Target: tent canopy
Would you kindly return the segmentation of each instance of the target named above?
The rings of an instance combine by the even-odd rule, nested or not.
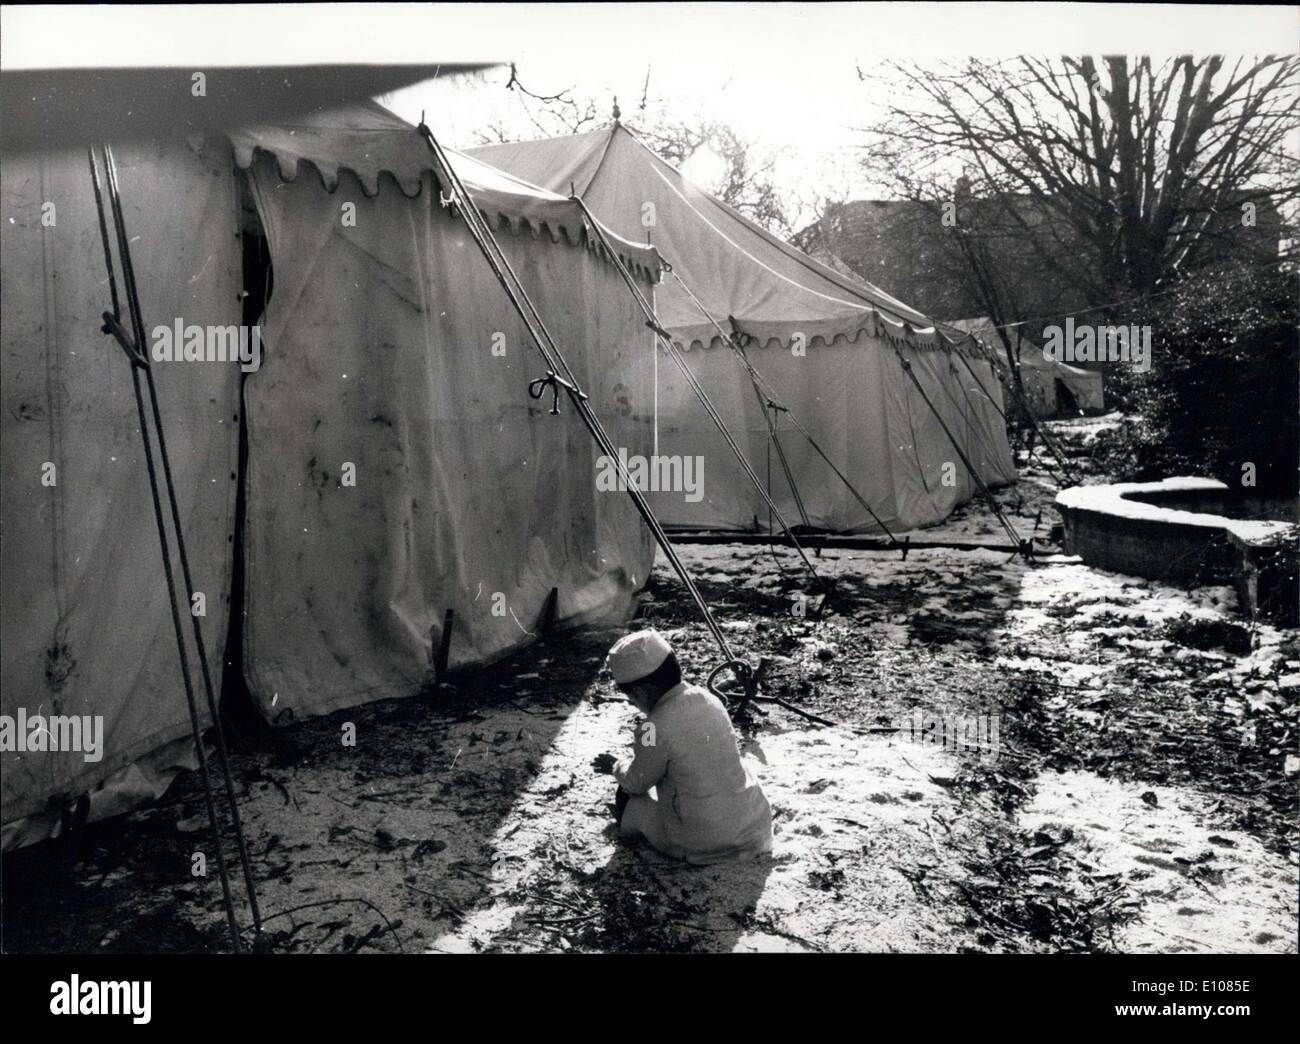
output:
[[[928,318],[879,289],[838,272],[793,248],[690,182],[620,123],[591,133],[472,149],[470,154],[557,193],[579,195],[601,220],[626,238],[651,242],[725,330],[730,318],[760,346],[747,356],[870,506],[868,511],[806,439],[792,432],[787,415],[769,408],[691,295],[669,273],[656,294],[658,317],[676,341],[757,474],[766,476],[781,514],[791,523],[850,533],[937,523],[977,489],[958,457],[969,458],[986,484],[1014,481],[1015,473],[1000,412],[1002,392],[986,360],[957,358],[955,347],[974,344],[967,334],[940,332]],[[765,505],[671,362],[662,360],[655,376],[655,422],[662,457],[697,461],[704,481],[691,497],[676,491],[653,493],[651,501],[663,522],[680,527],[753,530],[771,524]],[[769,436],[769,422],[784,430],[780,444],[798,488],[787,482]]]
[[[434,171],[427,144],[412,125],[371,100],[302,116],[293,123],[242,128],[229,133],[238,166],[248,170],[258,149],[275,157],[280,178],[287,182],[297,179],[301,162],[313,166],[327,192],[338,189],[340,169],[354,173],[368,198],[379,194],[381,177],[390,177],[408,198],[420,195],[423,179]],[[599,248],[593,237],[587,237],[582,210],[569,198],[547,190],[461,152],[447,150],[457,173],[495,231],[506,228],[516,235],[526,228],[533,236]],[[623,260],[643,277],[656,282],[662,263],[653,247],[624,239],[614,230],[606,230]]]
[[[819,340],[829,345],[839,336],[853,342],[882,322],[894,335],[929,347],[940,342],[931,320],[873,285],[847,277],[800,252],[687,180],[676,168],[653,152],[626,126],[617,122],[601,130],[537,141],[491,145],[467,150],[470,154],[526,180],[566,196],[576,192],[601,219],[627,240],[652,243],[668,259],[713,317],[726,326],[730,316],[762,346],[774,341],[786,346],[800,333],[808,346]],[[669,277],[658,294],[657,305],[662,321],[687,347],[715,343],[716,330],[689,296]]]

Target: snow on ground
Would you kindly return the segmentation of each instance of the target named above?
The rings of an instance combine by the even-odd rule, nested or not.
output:
[[[1045,426],[1058,435],[1080,440],[1085,443],[1094,439],[1100,432],[1117,429],[1125,419],[1123,413],[1112,411],[1104,414],[1067,419],[1059,419],[1045,422]]]
[[[1021,824],[1028,830],[1073,834],[1067,845],[1092,866],[1094,877],[1118,876],[1128,881],[1139,905],[1139,916],[1118,929],[1118,948],[1126,952],[1272,952],[1295,942],[1296,867],[1245,832],[1207,827],[1214,811],[1212,798],[1179,788],[1124,784],[1085,773],[1070,772],[1041,776],[1035,798],[1022,815]]]
[[[1182,590],[1092,569],[1060,554],[1028,564],[1006,552],[935,549],[897,552],[827,550],[813,562],[838,585],[821,621],[808,611],[810,584],[791,551],[739,545],[682,545],[681,553],[738,651],[770,659],[768,692],[843,724],[825,729],[773,705],[741,730],[742,749],[776,812],[773,857],[724,867],[690,868],[617,842],[608,809],[613,780],[592,770],[592,757],[630,744],[635,713],[614,691],[600,661],[622,626],[563,633],[426,698],[376,704],[236,741],[235,776],[273,949],[308,951],[1016,950],[1296,950],[1295,734],[1300,660],[1296,633],[1243,625],[1231,589]],[[74,876],[56,889],[38,852],[5,860],[6,944],[88,950],[207,949],[224,946],[218,884],[188,875],[192,853],[203,849],[201,792],[190,777],[155,807],[95,827]],[[678,581],[659,563],[636,621],[669,631],[689,672],[699,680],[717,656]],[[919,713],[957,721],[993,712],[1001,723],[996,752],[944,749],[895,731]],[[998,495],[1041,538],[1051,529],[1050,486],[1030,481]],[[974,507],[952,525],[971,533],[993,521]],[[356,746],[342,742],[346,723],[356,726]]]
[[[630,733],[632,716],[622,707],[583,705],[569,717],[541,765],[542,770],[487,842],[496,858],[486,884],[489,893],[476,911],[431,939],[426,948],[436,952],[587,946],[625,949],[858,950],[868,938],[874,950],[943,949],[952,942],[925,913],[906,877],[896,869],[932,855],[926,822],[945,795],[929,772],[952,771],[933,748],[904,749],[884,738],[864,744],[842,733],[784,730],[760,735],[744,743],[744,756],[761,779],[774,810],[774,858],[714,867],[686,867],[646,849],[618,845],[604,806],[611,796],[609,780],[586,771],[586,762]],[[662,910],[661,915],[628,925],[632,938],[617,938],[620,908],[641,906]],[[570,778],[579,781],[560,803],[552,791]],[[545,888],[537,886],[537,858],[547,867]]]
[[[1113,483],[1071,487],[1058,494],[1058,504],[1068,509],[1094,512],[1138,522],[1152,522],[1227,531],[1248,542],[1265,542],[1283,535],[1295,528],[1292,522],[1234,518],[1203,511],[1177,509],[1142,498],[1149,494],[1185,493],[1189,494],[1226,492],[1228,487],[1218,480],[1192,476],[1180,476],[1152,482]]]

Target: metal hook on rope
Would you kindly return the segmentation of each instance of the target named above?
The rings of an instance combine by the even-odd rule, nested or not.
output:
[[[706,683],[707,688],[725,702],[730,698],[716,686],[715,681],[720,674],[730,669],[743,687],[743,692],[732,714],[733,719],[744,712],[748,705],[759,698],[763,678],[769,663],[768,658],[760,658],[757,668],[744,659],[732,658],[719,663],[708,675]]]
[[[644,325],[650,329],[660,337],[668,341],[672,341],[672,334],[658,323],[652,320],[648,320]]]
[[[528,394],[532,399],[540,400],[549,386],[553,397],[550,415],[558,415],[562,412],[559,407],[561,386],[579,399],[586,400],[588,396],[571,383],[560,377],[552,371],[548,370],[546,376],[530,381],[528,387]]]
[[[122,326],[118,317],[106,311],[101,314],[104,321],[100,331],[111,336],[116,340],[127,356],[132,366],[147,370],[150,368],[149,359],[131,339]]]

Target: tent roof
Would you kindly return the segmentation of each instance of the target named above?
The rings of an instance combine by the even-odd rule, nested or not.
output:
[[[81,148],[107,139],[118,145],[130,141],[169,140],[188,135],[237,127],[249,122],[295,121],[304,112],[337,106],[433,78],[480,67],[424,65],[314,65],[279,67],[230,67],[195,61],[173,67],[17,69],[7,66],[0,74],[0,145],[6,153]],[[192,93],[195,70],[203,70],[205,94],[197,104]]]
[[[948,341],[925,316],[876,287],[840,273],[797,250],[687,180],[680,171],[653,152],[627,127],[617,122],[601,130],[537,141],[487,146],[469,150],[476,157],[555,192],[579,194],[599,217],[626,238],[651,241],[713,316],[725,327],[729,316],[761,343],[788,343],[801,332],[809,345],[818,337],[827,343],[839,335],[855,341],[862,332],[881,332],[917,343],[935,344]],[[712,344],[717,332],[688,294],[669,277],[656,297],[663,323],[687,344]]]
[[[228,132],[239,168],[249,168],[257,150],[273,156],[285,181],[296,180],[301,162],[314,166],[328,192],[337,190],[342,169],[355,174],[367,196],[377,196],[382,175],[387,174],[409,198],[420,194],[423,176],[434,169],[428,146],[413,126],[376,103],[369,101],[303,116],[297,122],[247,127]],[[463,153],[448,149],[448,154],[461,179],[493,228],[508,227],[516,234],[526,227],[534,236],[547,235],[553,241],[597,248],[598,242],[587,238],[585,216],[572,200],[529,183]],[[657,281],[663,264],[653,247],[628,241],[611,232],[609,236],[626,264],[644,278]]]

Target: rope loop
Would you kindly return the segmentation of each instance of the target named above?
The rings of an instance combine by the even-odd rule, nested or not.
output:
[[[560,389],[557,376],[553,371],[548,371],[546,376],[530,381],[528,387],[528,395],[535,400],[540,400],[549,386],[553,397],[550,415],[560,415],[559,400]]]
[[[549,386],[553,397],[550,415],[558,415],[562,412],[559,407],[560,393],[561,388],[567,390],[578,399],[587,400],[588,396],[580,390],[577,386],[557,375],[554,371],[548,370],[545,377],[535,379],[529,382],[528,393],[532,399],[540,400]]]
[[[733,718],[743,712],[747,705],[758,696],[767,661],[761,659],[757,668],[745,660],[733,657],[720,662],[708,675],[706,683],[707,688],[726,703],[728,696],[716,686],[716,678],[725,671],[731,670],[742,686],[744,691],[732,715]]]

